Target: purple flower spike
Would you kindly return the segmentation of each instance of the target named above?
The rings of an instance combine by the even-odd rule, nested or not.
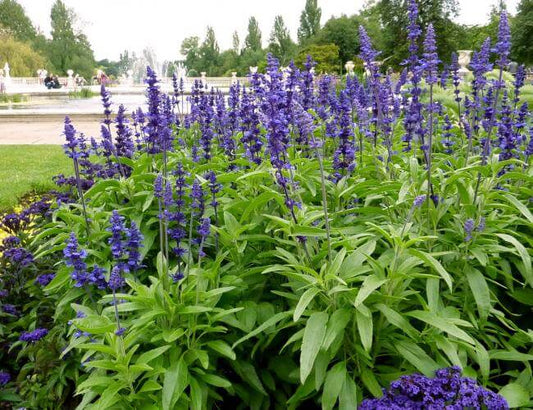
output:
[[[5,386],[11,379],[11,375],[8,373],[4,371],[0,371],[0,386]]]
[[[413,208],[416,208],[422,206],[422,204],[426,201],[427,195],[423,194],[425,195],[421,195],[417,196],[413,202]]]
[[[465,235],[465,239],[464,239],[466,242],[472,240],[472,233],[475,227],[475,223],[473,219],[470,218],[466,220],[464,226]]]
[[[428,26],[426,36],[424,43],[423,66],[426,80],[428,84],[436,84],[438,81],[437,71],[438,65],[440,61],[436,52],[437,48],[436,45],[435,32],[432,24],[430,23]]]

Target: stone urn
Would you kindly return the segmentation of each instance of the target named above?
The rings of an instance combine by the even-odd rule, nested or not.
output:
[[[67,70],[67,72],[68,77],[67,80],[67,87],[70,88],[74,88],[75,86],[75,81],[73,76],[74,72],[72,69]]]
[[[249,69],[251,74],[256,74],[258,71],[258,67],[256,66],[250,66]]]
[[[231,83],[232,85],[237,83],[238,81],[237,76],[237,72],[231,72]]]
[[[352,76],[354,75],[354,70],[355,66],[354,62],[350,60],[346,62],[345,67],[347,75]]]
[[[459,75],[463,80],[470,72],[467,67],[469,64],[471,60],[472,50],[458,50],[458,63],[460,67],[458,71]]]

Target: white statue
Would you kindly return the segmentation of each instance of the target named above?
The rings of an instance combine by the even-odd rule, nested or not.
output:
[[[345,67],[347,74],[347,75],[352,76],[354,75],[354,70],[355,66],[354,62],[350,60],[346,62]]]
[[[472,50],[458,50],[459,55],[458,56],[458,63],[460,67],[458,71],[460,77],[464,79],[470,72],[471,71],[466,68],[468,66],[471,60],[471,58]]]
[[[74,71],[71,69],[67,70],[67,72],[68,77],[67,80],[67,88],[75,88],[76,84],[74,79],[73,77]]]
[[[5,89],[11,84],[10,69],[9,64],[6,62],[3,69],[4,73],[4,89]]]

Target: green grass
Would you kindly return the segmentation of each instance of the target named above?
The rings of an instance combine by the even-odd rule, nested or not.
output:
[[[15,206],[21,198],[28,194],[45,192],[55,187],[51,177],[60,173],[69,175],[73,173],[71,160],[64,154],[61,146],[51,145],[0,145],[0,210],[4,210]]]
[[[69,92],[69,98],[74,99],[82,99],[91,98],[97,95],[98,94],[91,92],[93,91],[89,88],[84,87],[79,90]]]

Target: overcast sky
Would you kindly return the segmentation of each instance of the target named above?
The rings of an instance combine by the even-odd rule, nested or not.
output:
[[[242,43],[246,34],[248,18],[253,15],[258,19],[265,45],[270,34],[275,15],[281,14],[294,39],[299,25],[299,17],[306,0],[133,0],[63,0],[67,6],[73,8],[81,21],[83,30],[91,43],[97,60],[105,58],[117,60],[121,52],[126,49],[139,53],[145,47],[152,47],[160,60],[176,60],[182,40],[189,36],[196,35],[203,39],[207,25],[213,26],[221,49],[231,48],[233,31],[237,29]],[[498,0],[459,0],[460,14],[457,21],[466,24],[483,24],[488,21],[489,8]],[[54,0],[18,0],[34,23],[45,35],[50,36],[50,11]],[[332,16],[348,15],[356,13],[364,4],[365,0],[317,0],[322,10],[322,24]],[[508,10],[514,15],[518,0],[506,0]]]

